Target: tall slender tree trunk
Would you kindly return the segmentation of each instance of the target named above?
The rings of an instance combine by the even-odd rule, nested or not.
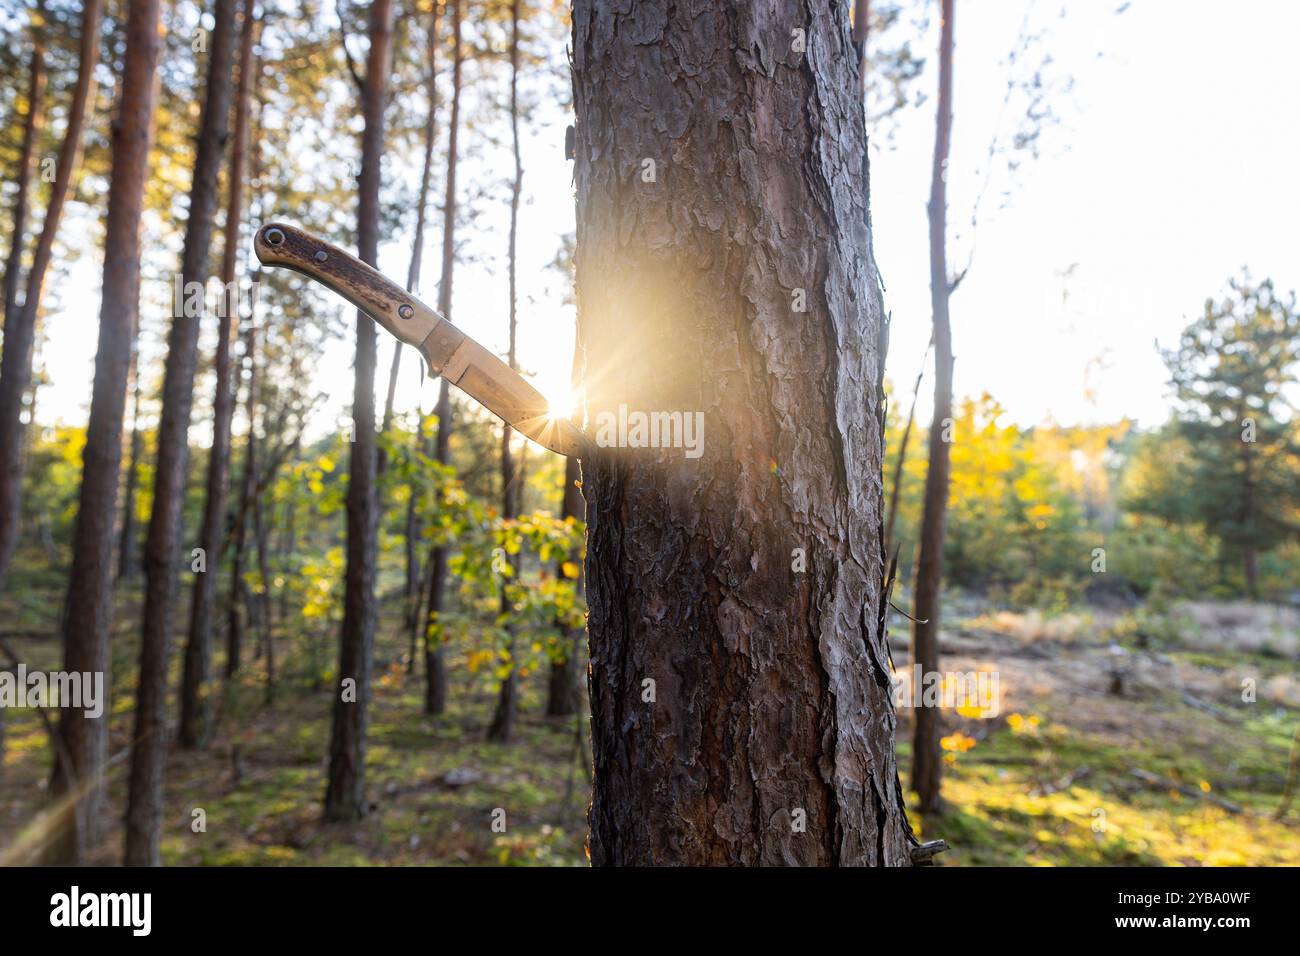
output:
[[[870,0],[855,0],[852,38],[858,55],[858,83],[859,95],[865,97],[867,90],[866,82],[868,70],[867,48],[870,29]],[[864,111],[866,106],[864,98]]]
[[[257,318],[252,314],[245,333],[244,355],[249,367],[248,380],[244,399],[248,430],[240,481],[240,505],[232,535],[232,548],[230,594],[227,612],[227,648],[225,674],[227,680],[233,678],[240,669],[246,628],[247,586],[244,579],[244,561],[247,550],[247,535],[248,519],[257,485],[257,421],[260,402],[260,374],[257,366],[258,358]]]
[[[0,591],[4,587],[8,567],[17,546],[20,524],[23,476],[26,462],[26,423],[23,419],[23,403],[32,381],[32,360],[45,277],[53,255],[53,246],[64,206],[79,165],[86,109],[94,101],[95,73],[98,64],[101,0],[84,0],[82,11],[78,75],[69,107],[66,130],[58,153],[50,199],[25,285],[23,305],[5,311],[4,347],[0,355]],[[15,242],[21,242],[21,237],[15,234]]]
[[[281,524],[281,544],[280,548],[281,566],[286,578],[296,573],[294,559],[297,543],[296,526],[297,512],[295,495],[291,492],[285,496]],[[277,616],[279,625],[285,628],[289,613],[289,601],[290,589],[286,587],[280,589],[277,605]]]
[[[452,96],[450,115],[443,226],[442,269],[439,288],[438,310],[448,321],[452,320],[452,296],[455,259],[455,234],[457,203],[456,188],[463,60],[461,34],[462,0],[450,0],[452,13],[453,57]],[[434,715],[444,713],[447,697],[447,680],[441,646],[443,638],[440,618],[444,607],[447,564],[446,546],[436,541],[431,550],[429,561],[429,582],[425,628],[426,687],[424,712]],[[450,439],[453,427],[451,400],[446,379],[440,381],[438,402],[436,407],[437,429],[435,444],[435,458],[441,464],[448,464],[450,457]]]
[[[409,261],[406,289],[413,294],[418,291],[424,244],[424,229],[426,220],[436,133],[437,88],[436,83],[436,54],[440,7],[438,0],[432,0],[430,7],[430,16],[426,36],[427,75],[426,80],[428,107],[424,129],[424,152],[417,210],[417,216],[411,256]],[[390,368],[382,428],[386,431],[390,427],[395,401],[396,384],[403,350],[402,341],[395,341]]]
[[[422,603],[422,580],[419,550],[421,527],[419,512],[417,505],[418,493],[413,484],[408,500],[403,537],[405,565],[405,574],[403,590],[404,629],[408,642],[406,669],[408,676],[415,673],[419,648],[420,614]],[[427,443],[424,439],[425,421],[422,408],[417,416],[416,431],[413,441],[417,450],[428,451]]]
[[[915,415],[919,392],[930,351],[933,346],[933,337],[927,345],[922,364],[915,381],[911,400],[893,471],[888,504],[884,538],[887,554],[892,554],[894,547],[894,529],[908,449],[915,420]]]
[[[244,562],[247,540],[247,522],[257,485],[257,445],[258,411],[261,399],[261,380],[258,369],[258,334],[257,299],[255,295],[250,302],[250,310],[244,336],[242,361],[248,364],[248,381],[244,394],[244,409],[248,427],[243,463],[238,484],[239,500],[235,523],[229,538],[232,555],[227,617],[226,657],[224,675],[226,681],[230,681],[239,672],[244,643],[245,621],[244,610],[248,602],[247,588],[244,582]],[[251,140],[251,182],[260,184],[263,168],[260,149],[264,127],[262,121],[264,102],[259,92],[257,96],[257,118]],[[235,365],[232,391],[237,400],[241,370],[240,363]],[[259,288],[263,271],[258,267],[253,270],[252,287]],[[264,211],[261,197],[257,195],[259,212]]]
[[[582,628],[563,628],[564,659],[552,661],[549,675],[547,712],[548,716],[559,717],[572,715],[579,704],[579,643],[584,633]],[[568,458],[565,464],[565,486],[562,494],[561,519],[573,518],[585,522],[585,508],[580,485],[581,474],[578,459]],[[556,574],[562,576],[564,563],[580,561],[577,555],[565,555],[559,560]],[[578,596],[584,592],[584,578],[581,571],[575,584]]]
[[[518,92],[520,0],[513,0],[511,8],[511,35],[510,58],[511,67],[510,114],[514,160],[514,178],[512,188],[508,251],[508,284],[509,296],[508,319],[508,365],[517,370],[517,243],[519,206],[522,187],[523,168],[520,150]],[[518,672],[515,663],[515,633],[511,618],[513,611],[508,589],[508,579],[503,576],[501,581],[500,614],[507,635],[506,650],[508,669],[499,689],[495,711],[487,732],[488,740],[507,743],[512,735],[517,710]],[[517,477],[511,449],[512,429],[503,422],[501,442],[502,523],[507,526],[515,519],[519,511]]]
[[[912,659],[923,675],[938,673],[940,599],[950,468],[953,358],[949,317],[950,287],[946,262],[946,177],[951,131],[954,21],[954,0],[942,0],[939,85],[935,145],[928,210],[930,242],[930,271],[935,363],[934,411],[929,436],[929,453],[914,591],[914,618],[912,630]],[[914,718],[912,781],[921,812],[930,815],[941,810],[941,713],[937,707],[915,707]]]
[[[277,677],[273,622],[271,616],[271,608],[268,530],[266,526],[263,493],[258,493],[253,500],[253,517],[259,587],[257,598],[259,632],[263,643],[266,668],[264,700],[268,706],[274,701]]]
[[[377,550],[376,451],[374,389],[376,357],[376,331],[372,319],[358,311],[352,442],[347,500],[347,567],[338,677],[345,685],[351,680],[351,694],[346,686],[339,690],[334,701],[329,770],[324,809],[326,820],[356,819],[366,814],[365,779],[367,712],[370,691],[376,609],[375,590]],[[364,130],[362,136],[358,213],[358,257],[374,266],[378,256],[380,167],[384,143],[384,112],[390,68],[393,11],[391,0],[373,0],[369,12],[369,48],[363,95]]]
[[[1257,486],[1254,474],[1254,464],[1252,452],[1253,443],[1242,441],[1241,446],[1241,453],[1243,476],[1243,492],[1241,496],[1241,522],[1244,528],[1252,528],[1255,520]],[[1242,551],[1243,570],[1248,597],[1252,600],[1258,600],[1258,552],[1254,546],[1247,544]],[[1245,420],[1249,412],[1242,408],[1235,417],[1238,422]]]
[[[193,400],[200,318],[182,306],[173,317],[166,358],[151,516],[145,547],[146,583],[126,825],[125,864],[133,866],[161,865],[159,848],[163,775],[166,751],[166,688],[179,560],[190,555],[182,546],[182,513],[189,448],[187,440]],[[211,275],[209,254],[218,189],[218,177],[228,131],[231,95],[236,0],[216,0],[205,96],[200,121],[180,275],[183,296],[205,288]],[[216,574],[215,565],[199,573]]]
[[[126,45],[117,118],[113,127],[112,162],[107,215],[99,339],[68,588],[63,633],[63,670],[103,674],[106,695],[111,687],[109,640],[112,611],[113,556],[128,371],[137,330],[140,277],[140,231],[156,94],[155,73],[160,51],[159,0],[139,0],[130,6],[126,29]],[[59,709],[59,749],[67,754],[68,762],[56,761],[50,791],[55,800],[71,799],[75,806],[73,826],[60,828],[52,849],[51,860],[65,863],[78,862],[81,850],[98,842],[109,709],[93,720],[78,708]]]
[[[16,182],[10,251],[5,264],[3,292],[3,306],[5,321],[18,310],[18,291],[21,280],[23,252],[26,240],[27,218],[30,202],[30,187],[36,156],[36,144],[42,132],[44,116],[43,100],[46,81],[45,60],[45,47],[47,30],[44,0],[38,0],[32,23],[32,43],[27,92],[27,108],[24,116]]]
[[[140,376],[138,339],[130,357],[129,381],[132,394],[131,403],[131,432],[129,444],[129,454],[125,477],[125,485],[120,534],[117,574],[119,580],[128,580],[134,577],[138,568],[136,557],[137,553],[136,504],[139,475],[139,466],[143,453],[143,434],[140,424],[140,410],[142,391]]]
[[[220,278],[225,290],[224,307],[218,317],[218,339],[215,361],[215,392],[213,404],[213,438],[207,466],[206,495],[199,545],[212,560],[211,570],[199,576],[193,589],[181,691],[180,743],[186,750],[206,746],[210,714],[208,687],[211,652],[211,625],[225,524],[234,395],[231,382],[231,357],[233,340],[238,336],[240,298],[235,286],[244,195],[249,105],[253,83],[253,0],[244,0],[240,40],[238,93],[236,98],[234,139],[231,152]]]
[[[428,111],[424,129],[424,152],[414,237],[406,285],[407,291],[414,293],[418,291],[423,254],[425,229],[436,138],[437,89],[436,84],[436,55],[440,8],[436,0],[431,5],[426,41]],[[407,503],[404,537],[406,571],[403,596],[404,612],[403,624],[409,643],[407,673],[414,673],[416,662],[420,624],[421,584],[419,549],[420,526],[417,495],[413,484]],[[383,427],[386,432],[391,422],[403,344],[395,340],[389,379]],[[417,417],[416,432],[412,439],[415,450],[423,450],[426,444],[422,410]]]
[[[627,409],[684,411],[683,422],[703,417],[702,445],[665,448],[597,448],[582,465],[589,520],[588,590],[594,786],[589,814],[591,860],[595,865],[908,865],[910,845],[894,758],[894,720],[882,618],[882,305],[867,226],[863,118],[846,5],[811,0],[712,7],[645,0],[614,31],[609,0],[576,0],[573,8],[579,329],[589,421]]]

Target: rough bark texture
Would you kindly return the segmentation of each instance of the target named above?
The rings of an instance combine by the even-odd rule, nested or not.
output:
[[[952,378],[953,360],[948,310],[950,289],[946,263],[946,178],[952,110],[953,0],[943,0],[935,148],[928,208],[930,236],[930,269],[933,328],[936,367],[933,416],[929,437],[929,452],[914,593],[912,660],[925,674],[938,672],[940,595],[950,469],[949,443],[952,412]],[[940,745],[940,713],[937,707],[918,707],[913,709],[914,719],[912,780],[922,814],[939,811],[942,761]]]
[[[577,287],[589,417],[617,409],[702,411],[705,419],[703,457],[686,459],[683,449],[599,449],[583,467],[589,526],[587,572],[594,779],[589,838],[593,864],[702,864],[907,865],[908,830],[897,783],[887,650],[880,630],[882,305],[867,227],[863,115],[846,3],[815,0],[737,4],[577,0],[573,10],[578,210]]]
[[[86,106],[94,101],[95,73],[98,62],[101,0],[85,0],[82,12],[78,75],[68,112],[67,124],[56,163],[50,199],[25,285],[24,304],[5,313],[4,347],[0,357],[0,590],[4,585],[7,569],[16,547],[19,536],[23,477],[26,460],[26,424],[23,420],[23,402],[31,383],[34,342],[45,276],[53,256],[53,246],[66,200],[79,165]]]
[[[510,62],[511,66],[510,109],[514,163],[508,248],[508,365],[517,370],[516,342],[517,338],[517,245],[519,206],[522,189],[523,168],[520,150],[518,97],[520,0],[513,0],[511,8],[511,33]],[[512,608],[507,589],[508,580],[503,577],[501,584],[500,613],[505,622],[507,637],[506,652],[509,658],[509,669],[499,688],[497,704],[487,734],[489,740],[506,743],[512,736],[517,708],[518,678],[514,662],[515,645],[513,625],[511,621]],[[501,443],[502,519],[507,523],[513,520],[519,513],[519,483],[511,448],[513,429],[503,423]]]
[[[338,674],[341,680],[355,680],[355,701],[347,701],[336,688],[324,813],[329,820],[351,820],[366,814],[365,769],[367,714],[370,691],[376,609],[375,593],[377,550],[376,446],[374,389],[376,358],[376,328],[371,318],[358,311],[352,440],[347,498],[347,564]],[[358,255],[366,264],[378,263],[380,162],[384,141],[384,110],[390,65],[393,11],[390,0],[374,0],[369,10],[369,47],[363,101],[364,124],[358,210]]]
[[[212,616],[225,525],[234,395],[231,384],[232,344],[238,334],[239,296],[228,295],[218,320],[218,341],[214,364],[213,436],[207,467],[205,504],[199,543],[212,563],[209,572],[198,576],[193,591],[181,689],[180,745],[190,750],[206,744],[209,715],[207,686],[210,668]],[[253,0],[244,0],[240,40],[238,93],[236,98],[234,139],[231,150],[220,278],[227,291],[235,281],[243,204],[248,132],[248,117],[253,77]]]
[[[167,743],[166,692],[178,566],[182,558],[189,559],[189,549],[183,547],[182,509],[189,452],[188,437],[192,408],[200,321],[181,312],[173,320],[168,340],[154,480],[154,497],[144,553],[146,583],[126,825],[125,865],[151,866],[160,864],[159,839],[163,773]],[[204,287],[211,276],[209,255],[220,168],[229,125],[236,0],[216,0],[204,103],[201,114],[181,266],[182,287],[188,293],[192,282]],[[215,574],[215,566],[202,574]]]
[[[448,155],[445,187],[442,256],[442,270],[439,287],[438,310],[448,321],[452,320],[452,296],[455,260],[455,233],[457,202],[456,183],[463,61],[461,39],[462,0],[451,0],[453,55],[452,96],[449,124]],[[438,542],[430,550],[428,599],[425,626],[426,680],[425,713],[439,715],[446,709],[447,679],[442,655],[439,619],[444,606],[447,565],[446,548]],[[441,464],[447,464],[450,456],[450,438],[453,426],[449,388],[445,379],[440,381],[438,402],[436,406],[437,428],[434,457]]]
[[[126,28],[126,45],[118,113],[113,129],[112,164],[108,205],[99,337],[76,524],[64,624],[63,670],[105,673],[105,692],[110,688],[109,637],[112,612],[114,537],[128,371],[136,333],[140,279],[140,228],[156,91],[155,72],[162,41],[158,31],[160,0],[140,0],[131,6]],[[70,773],[57,761],[50,789],[54,799],[79,794],[75,826],[61,828],[50,857],[57,862],[76,862],[79,849],[97,843],[109,713],[89,720],[82,710],[66,708],[59,711],[59,746],[69,755]]]

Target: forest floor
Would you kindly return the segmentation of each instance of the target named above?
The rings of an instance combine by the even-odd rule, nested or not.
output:
[[[981,718],[945,711],[945,813],[913,823],[926,838],[942,837],[950,844],[939,865],[1300,865],[1300,804],[1281,823],[1271,818],[1280,801],[1300,707],[1293,633],[1240,616],[1223,628],[1206,609],[1184,615],[1091,609],[1055,615],[985,611],[976,599],[958,599],[944,634],[943,671],[998,673],[998,713]],[[286,661],[273,702],[265,700],[264,661],[252,661],[220,703],[220,719],[210,747],[201,753],[173,749],[167,768],[163,852],[165,863],[185,865],[583,865],[587,779],[575,719],[544,719],[541,674],[527,677],[516,739],[506,746],[483,741],[493,699],[491,676],[471,671],[467,654],[452,655],[451,711],[436,720],[421,713],[422,679],[404,673],[395,620],[382,623],[369,737],[368,788],[373,811],[355,824],[322,824],[321,817],[332,695]],[[8,712],[0,796],[0,864],[27,860],[45,828],[41,813],[51,757],[43,724],[32,709]],[[94,862],[119,861],[133,686],[121,678],[113,692],[107,834]],[[50,601],[31,590],[0,611],[9,644],[31,669],[57,667],[57,643],[49,636],[23,636],[34,616],[48,629]],[[133,673],[138,606],[118,609],[113,673]],[[898,735],[905,784],[910,750],[910,718],[901,712]],[[894,622],[895,660],[906,662],[905,628]],[[1254,681],[1254,703],[1243,701],[1242,680]],[[505,833],[492,826],[504,810]]]
[[[1036,613],[986,612],[970,598],[957,600],[952,625],[944,629],[941,672],[996,672],[1000,694],[996,715],[980,719],[945,710],[944,812],[935,819],[913,820],[926,839],[944,838],[951,848],[938,858],[943,865],[1300,865],[1300,805],[1294,803],[1284,821],[1272,819],[1282,796],[1300,716],[1300,684],[1296,650],[1300,629],[1290,609],[1245,605],[1184,604],[1164,612],[1088,609],[1047,617]],[[910,759],[911,719],[900,713],[899,752],[905,780]],[[906,644],[891,638],[895,660],[906,661]]]

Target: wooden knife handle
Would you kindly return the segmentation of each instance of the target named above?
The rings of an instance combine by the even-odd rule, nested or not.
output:
[[[254,249],[263,265],[287,268],[303,274],[323,284],[369,315],[389,332],[403,342],[419,347],[442,319],[436,312],[373,268],[347,252],[302,230],[284,223],[273,222],[265,225],[255,234]]]

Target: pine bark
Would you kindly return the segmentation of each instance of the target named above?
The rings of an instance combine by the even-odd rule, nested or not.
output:
[[[106,694],[110,686],[109,641],[112,614],[114,538],[128,372],[137,329],[140,282],[140,231],[156,94],[155,73],[160,53],[159,0],[141,0],[131,5],[126,26],[126,45],[118,111],[113,130],[99,337],[74,540],[63,633],[63,669],[68,672],[104,672]],[[76,793],[74,821],[58,831],[50,857],[53,862],[78,863],[83,850],[99,842],[108,713],[91,720],[80,709],[66,708],[59,711],[59,750],[68,755],[68,766],[57,760],[49,791],[55,801]]]
[[[589,814],[591,859],[594,865],[908,865],[909,839],[894,758],[894,720],[881,615],[883,309],[867,223],[863,118],[847,4],[821,0],[719,6],[645,0],[631,10],[610,0],[576,0],[573,12],[579,329],[589,421],[619,408],[704,414],[702,457],[688,459],[683,448],[598,448],[582,465],[589,531],[587,573],[594,786]]]
[[[126,825],[125,865],[152,866],[161,865],[159,846],[163,776],[167,742],[166,689],[179,560],[190,555],[182,546],[182,512],[189,451],[188,436],[192,408],[200,321],[183,310],[174,316],[168,341],[155,467],[153,501],[144,554],[146,582]],[[201,114],[180,274],[183,292],[188,295],[193,282],[205,288],[211,275],[209,255],[218,190],[218,176],[229,128],[236,0],[216,0],[204,103]],[[200,573],[215,574],[215,566]]]
[[[448,321],[452,320],[452,297],[455,260],[455,233],[457,206],[456,188],[463,60],[461,30],[462,0],[451,0],[453,49],[452,96],[449,125],[447,169],[445,187],[441,278],[439,286],[438,310]],[[431,548],[429,562],[429,582],[425,626],[425,652],[426,676],[425,713],[432,715],[444,713],[447,701],[447,678],[441,645],[442,640],[440,618],[444,608],[447,565],[446,546],[436,542]],[[450,461],[450,440],[453,428],[451,401],[447,381],[441,380],[436,408],[437,428],[435,443],[435,458],[443,466]]]
[[[232,344],[238,333],[240,300],[235,288],[246,169],[249,109],[253,80],[253,0],[245,0],[240,34],[239,77],[235,108],[235,126],[230,158],[220,279],[226,291],[223,308],[218,316],[218,340],[214,363],[213,437],[207,466],[205,502],[199,544],[211,561],[211,569],[198,577],[193,590],[181,688],[180,745],[188,750],[206,746],[210,709],[207,695],[211,653],[212,613],[225,526],[234,396],[232,388]]]
[[[370,691],[376,609],[377,526],[375,404],[376,329],[372,320],[358,311],[352,438],[347,496],[347,563],[343,620],[338,673],[340,680],[355,680],[355,700],[347,700],[339,690],[334,703],[328,779],[323,813],[328,820],[353,820],[366,814],[365,777],[367,714]],[[393,10],[391,0],[374,0],[370,7],[368,29],[370,43],[363,92],[364,131],[362,137],[358,214],[358,255],[365,263],[378,264],[380,163],[384,145],[384,111],[390,67]]]
[[[36,324],[39,317],[44,282],[53,254],[53,247],[64,206],[79,167],[86,110],[94,100],[95,74],[99,57],[99,28],[102,0],[85,0],[82,11],[78,74],[68,111],[67,125],[56,161],[51,195],[25,284],[25,296],[22,305],[6,311],[3,350],[0,354],[0,591],[4,586],[8,567],[17,546],[20,529],[23,476],[26,464],[26,424],[23,419],[23,403],[31,384]]]
[[[935,145],[928,210],[930,241],[930,272],[935,365],[934,409],[929,436],[929,453],[915,582],[912,639],[912,661],[926,674],[938,673],[940,598],[950,467],[953,359],[949,318],[950,289],[946,261],[946,177],[952,116],[952,90],[954,19],[954,0],[942,0],[939,84]],[[941,714],[936,707],[915,707],[914,714],[912,782],[922,813],[932,814],[941,810]]]

